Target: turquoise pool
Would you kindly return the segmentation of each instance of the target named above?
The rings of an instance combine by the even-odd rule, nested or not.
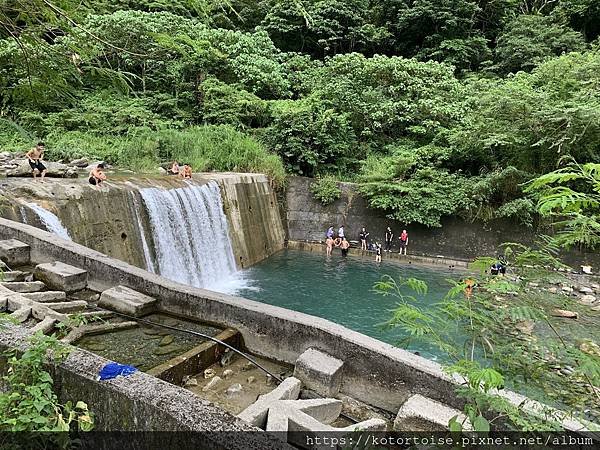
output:
[[[342,258],[338,252],[329,258],[324,254],[290,250],[283,250],[245,272],[251,286],[237,292],[241,296],[265,303],[278,306],[324,318],[369,336],[394,345],[398,344],[403,337],[398,330],[382,329],[381,324],[388,320],[396,302],[394,298],[381,296],[372,291],[373,285],[384,275],[418,278],[426,282],[429,289],[426,295],[418,297],[419,304],[425,308],[439,301],[447,292],[450,287],[447,279],[460,277],[460,273],[444,268],[434,268],[406,264],[384,260],[381,264],[376,263],[373,255]],[[407,349],[420,352],[422,356],[436,360],[441,356],[434,347],[422,344],[418,345],[413,344]]]

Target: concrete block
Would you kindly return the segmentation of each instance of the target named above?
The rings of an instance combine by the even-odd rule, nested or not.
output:
[[[27,298],[33,301],[42,303],[53,302],[61,302],[66,300],[66,293],[62,291],[44,291],[42,292],[22,293],[23,297]]]
[[[28,274],[28,273],[20,271],[8,271],[3,273],[2,274],[2,281],[5,282],[25,281],[25,279]]]
[[[0,241],[0,259],[9,266],[16,266],[29,264],[30,260],[30,246],[22,242],[15,239],[9,239]]]
[[[34,273],[35,278],[42,281],[52,289],[64,291],[68,293],[78,291],[84,289],[87,285],[87,280],[88,276],[87,271],[58,261],[54,262],[37,265]]]
[[[151,297],[124,286],[116,286],[102,292],[98,305],[100,307],[137,317],[150,313],[156,309],[158,301]]]
[[[40,281],[34,281],[32,282],[5,282],[1,283],[2,286],[7,288],[14,292],[21,293],[28,293],[39,292],[45,289],[46,287],[44,283]]]
[[[239,418],[253,425],[264,429],[266,422],[269,409],[272,404],[280,400],[294,400],[298,398],[301,386],[301,381],[293,377],[288,377],[279,386],[269,393],[259,396],[256,402],[249,406],[237,416]]]
[[[67,302],[45,303],[44,302],[43,306],[57,312],[64,313],[72,313],[84,311],[87,307],[87,302],[83,301],[71,301]],[[33,308],[35,309],[35,305]]]
[[[28,319],[32,312],[31,307],[27,306],[25,306],[18,309],[12,313],[10,315],[11,318],[20,323],[24,322]]]
[[[335,397],[339,392],[342,379],[342,375],[343,361],[333,357],[316,349],[310,348],[300,355],[295,364],[294,376],[302,381],[307,388],[312,390],[325,397]]]
[[[468,431],[472,431],[472,426],[464,414],[460,411],[438,402],[417,394],[410,397],[401,407],[394,422],[394,430],[399,431],[447,431],[449,422],[453,417],[457,416],[457,420],[463,424],[463,430]]]

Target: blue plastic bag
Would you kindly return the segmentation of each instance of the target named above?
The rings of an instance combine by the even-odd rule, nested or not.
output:
[[[107,364],[100,370],[98,378],[100,380],[106,380],[115,378],[118,376],[128,376],[138,371],[135,367],[127,365],[112,362]]]

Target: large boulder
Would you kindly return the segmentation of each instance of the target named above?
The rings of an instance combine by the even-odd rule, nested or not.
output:
[[[46,176],[64,178],[76,178],[78,175],[77,171],[73,168],[65,164],[48,161],[43,161],[43,164],[46,166],[47,170]],[[19,160],[16,168],[8,170],[6,174],[9,177],[32,177],[32,171],[27,159],[23,160]]]

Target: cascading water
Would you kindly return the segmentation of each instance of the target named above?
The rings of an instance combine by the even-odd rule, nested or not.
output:
[[[60,220],[56,215],[35,203],[31,202],[24,205],[32,210],[33,210],[47,230],[48,231],[55,234],[64,239],[68,240],[72,240],[67,230],[63,225]]]
[[[156,266],[159,274],[178,282],[222,292],[232,292],[243,286],[242,279],[236,267],[233,251],[229,238],[227,220],[224,213],[219,186],[216,182],[212,181],[202,186],[190,185],[184,188],[170,189],[145,188],[140,190],[140,194],[147,210],[152,230],[151,234],[156,256]]]

